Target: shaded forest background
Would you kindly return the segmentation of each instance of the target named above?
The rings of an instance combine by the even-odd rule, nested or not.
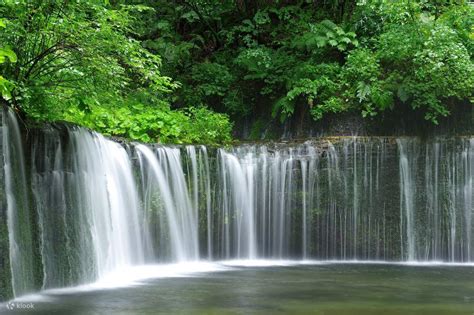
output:
[[[463,113],[472,111],[474,84],[474,7],[465,1],[424,1],[264,0],[86,1],[25,1],[1,0],[0,5],[0,89],[5,103],[14,109],[30,124],[46,121],[70,121],[107,134],[145,142],[217,144],[231,142],[233,133],[255,139],[273,136],[268,130],[289,125],[296,130],[312,125],[323,126],[347,121],[347,117],[357,117],[355,124],[367,122],[374,126],[406,120],[413,124],[437,126],[461,108]]]

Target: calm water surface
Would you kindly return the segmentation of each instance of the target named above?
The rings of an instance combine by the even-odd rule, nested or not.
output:
[[[116,315],[129,314],[465,314],[474,315],[474,266],[422,266],[375,264],[317,264],[307,265],[252,267],[229,267],[224,271],[207,272],[179,277],[148,279],[138,285],[114,289],[55,293],[46,293],[23,300],[23,303],[33,302],[34,310],[7,310],[4,304],[0,310],[1,314],[112,314]]]

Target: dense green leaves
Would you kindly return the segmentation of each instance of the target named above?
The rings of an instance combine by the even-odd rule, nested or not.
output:
[[[461,42],[454,31],[445,26],[436,26],[431,31],[427,39],[423,44],[423,48],[415,54],[414,63],[414,77],[408,88],[411,92],[413,96],[413,107],[427,107],[426,119],[436,120],[437,116],[446,116],[449,112],[447,107],[443,105],[442,101],[451,98],[463,99],[472,95],[474,84],[474,66],[469,56],[467,49]]]
[[[308,51],[312,51],[315,49],[320,48],[331,47],[337,49],[342,52],[346,51],[349,47],[357,47],[358,43],[355,32],[347,32],[345,31],[330,20],[324,20],[317,24],[309,24],[310,29],[294,40],[294,45],[299,48],[304,48]]]
[[[237,120],[251,116],[261,121],[275,119],[284,122],[298,113],[298,117],[309,115],[316,120],[343,112],[353,112],[369,119],[383,112],[389,115],[403,106],[423,113],[427,120],[436,123],[460,103],[470,102],[474,88],[474,8],[463,1],[390,1],[386,0],[342,1],[210,1],[165,0],[149,1],[5,1],[0,1],[0,65],[1,69],[0,88],[3,98],[29,118],[40,120],[66,119],[112,135],[124,136],[134,140],[172,142],[224,142],[230,140],[231,128],[230,119]]]
[[[202,4],[203,22],[196,18],[191,20],[169,14],[172,10],[162,1],[153,4],[159,18],[181,26],[166,29],[166,36],[173,39],[172,44],[179,47],[186,43],[196,43],[194,53],[181,60],[182,67],[169,68],[167,74],[183,83],[184,88],[177,91],[177,103],[188,102],[207,105],[218,110],[223,110],[237,118],[243,115],[271,116],[284,121],[299,112],[309,113],[315,119],[322,119],[327,113],[358,112],[365,117],[372,117],[382,112],[396,111],[399,105],[404,103],[419,111],[424,111],[425,118],[436,124],[440,116],[446,116],[456,103],[469,101],[474,90],[472,60],[474,9],[463,1],[453,2],[360,0],[356,5],[322,4],[317,1],[291,1],[287,4],[257,2],[252,5],[238,1],[224,1],[224,9],[210,8],[211,3]],[[184,6],[179,9],[181,15],[188,9],[191,16],[193,10]],[[211,36],[212,31],[219,35],[220,41]],[[161,42],[161,37],[149,41]],[[192,68],[190,76],[188,67]]]
[[[146,142],[179,143],[195,143],[216,144],[229,142],[232,125],[226,116],[222,114],[215,113],[203,107],[191,107],[181,111],[159,110],[147,107],[139,103],[129,105],[114,109],[98,107],[87,112],[74,108],[70,110],[65,117],[69,121],[78,123],[90,128],[94,129],[106,135],[119,136],[137,141]]]
[[[2,1],[0,8],[0,15],[5,17],[1,22],[9,28],[0,33],[0,41],[8,45],[0,47],[0,64],[8,60],[13,64],[2,69],[7,79],[0,78],[0,87],[3,96],[11,105],[31,119],[40,120],[69,120],[112,135],[123,136],[139,141],[188,142],[217,142],[230,140],[230,125],[226,116],[209,113],[209,119],[201,123],[204,128],[213,128],[214,120],[220,120],[222,133],[211,135],[192,135],[192,122],[204,117],[192,113],[206,110],[193,108],[187,111],[171,111],[169,103],[173,91],[179,87],[179,83],[161,74],[162,61],[160,56],[145,49],[136,31],[137,17],[154,12],[152,8],[142,5],[122,4],[113,6],[103,1]],[[8,47],[15,47],[15,53]]]
[[[1,47],[0,45],[0,65],[8,61],[13,63],[17,62],[17,57],[13,50],[9,46]],[[6,100],[11,99],[11,92],[14,88],[14,84],[0,75],[0,95]],[[0,19],[0,28],[6,28],[6,19]]]

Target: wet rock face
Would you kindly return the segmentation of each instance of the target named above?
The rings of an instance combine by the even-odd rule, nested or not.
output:
[[[7,219],[7,208],[4,181],[4,159],[3,146],[0,144],[0,301],[4,301],[12,297],[13,295],[11,284],[11,273],[9,251],[9,241]],[[3,128],[0,128],[0,139],[3,139]],[[0,121],[3,125],[2,117],[4,112],[0,111]]]
[[[271,258],[276,250],[292,257],[311,257],[317,259],[358,259],[472,261],[472,184],[474,156],[474,140],[470,137],[438,137],[427,139],[412,137],[399,138],[389,137],[329,137],[302,143],[292,141],[281,144],[248,144],[230,149],[232,154],[238,158],[246,176],[250,164],[254,183],[252,195],[258,195],[253,206],[257,214],[271,219],[257,219],[267,223],[256,223],[256,231],[267,230],[256,242]],[[274,244],[280,234],[286,235],[284,244]]]
[[[430,137],[436,135],[474,135],[474,112],[472,104],[465,104],[459,104],[455,107],[450,109],[451,113],[448,117],[439,119],[439,123],[436,125],[425,120],[423,112],[411,109],[408,105],[400,104],[396,110],[378,114],[372,118],[363,118],[359,112],[336,114],[328,114],[319,121],[315,121],[308,115],[301,116],[297,113],[283,124],[277,119],[259,118],[255,116],[237,121],[234,130],[234,137],[243,140],[279,140],[306,139],[310,137],[345,136],[413,136]]]

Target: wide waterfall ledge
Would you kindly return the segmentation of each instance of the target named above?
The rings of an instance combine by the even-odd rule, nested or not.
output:
[[[178,276],[256,266],[347,263],[373,263],[474,266],[473,196],[474,136],[421,138],[357,137],[323,138],[300,143],[244,144],[226,148],[199,146],[171,146],[118,143],[80,127],[61,125],[50,126],[27,133],[21,129],[14,113],[4,110],[1,145],[3,164],[0,224],[0,276],[0,298],[4,300],[44,290],[73,287],[92,289],[138,284],[146,278]]]

